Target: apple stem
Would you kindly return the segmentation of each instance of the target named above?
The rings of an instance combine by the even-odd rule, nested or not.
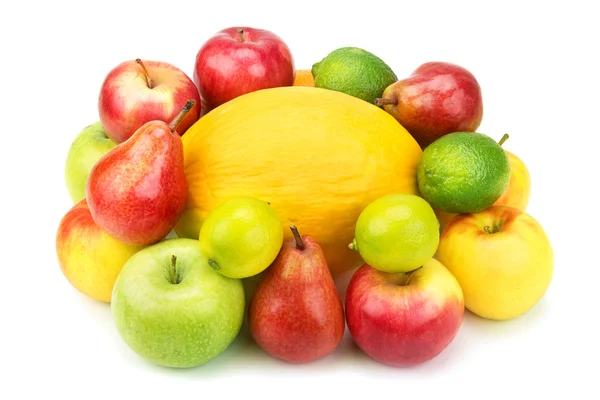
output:
[[[502,137],[499,142],[498,142],[501,147],[505,141],[509,138],[509,136],[506,132]]]
[[[376,106],[393,105],[398,105],[398,99],[388,98],[376,98],[374,102]]]
[[[353,240],[348,246],[351,250],[358,251],[358,246],[356,240],[357,239],[353,239]]]
[[[244,30],[241,28],[237,30],[239,36],[239,40],[242,42],[245,42],[245,39]]]
[[[290,228],[293,234],[296,244],[296,248],[299,250],[304,250],[305,248],[305,246],[301,237],[299,233],[297,228],[295,226],[291,226]]]
[[[214,259],[209,259],[208,262],[209,266],[215,270],[220,270],[220,266],[218,264]]]
[[[191,99],[186,102],[184,106],[177,115],[169,124],[168,126],[171,131],[174,132],[176,131],[179,125],[183,120],[189,111],[193,108],[196,103],[195,100]]]
[[[176,263],[177,257],[174,255],[172,255],[171,260],[171,283],[176,284],[178,284],[177,276]]]
[[[410,275],[406,281],[404,285],[404,286],[408,286],[410,281],[414,275],[416,271],[420,269],[421,267],[422,269],[422,266],[410,272]]]
[[[489,234],[493,234],[499,232],[501,229],[501,224],[499,224],[493,223],[495,224],[491,227],[487,225],[483,228],[486,233]]]
[[[137,63],[141,66],[145,75],[148,88],[152,89],[153,87],[153,83],[147,70],[141,59],[138,58],[134,61]]]

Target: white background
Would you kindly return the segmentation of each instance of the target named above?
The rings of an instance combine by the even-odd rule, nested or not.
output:
[[[1,192],[2,218],[0,399],[57,397],[62,399],[129,398],[174,400],[184,398],[324,398],[540,398],[552,394],[575,399],[600,398],[597,383],[600,339],[598,286],[600,263],[597,254],[600,220],[598,216],[599,93],[598,30],[597,12],[583,2],[501,2],[497,3],[452,1],[436,4],[419,1],[320,2],[310,1],[262,3],[258,1],[160,1],[122,2],[2,2],[0,6]],[[309,68],[332,50],[344,46],[363,47],[384,59],[403,78],[423,62],[435,60],[458,63],[473,72],[482,87],[485,112],[479,131],[498,138],[507,131],[511,136],[505,147],[522,158],[528,167],[534,183],[528,212],[543,225],[553,244],[556,262],[553,283],[542,301],[524,317],[505,322],[486,321],[467,314],[458,336],[445,352],[430,362],[411,369],[396,369],[377,364],[354,347],[348,333],[335,353],[322,361],[302,366],[289,365],[270,358],[242,335],[225,353],[203,366],[188,370],[172,370],[149,365],[126,347],[113,327],[109,306],[88,299],[73,289],[62,275],[56,260],[54,238],[60,218],[72,206],[64,184],[63,169],[70,142],[81,129],[97,119],[97,95],[104,77],[117,63],[138,57],[170,62],[191,75],[197,49],[217,30],[239,24],[272,30],[284,39],[293,52],[297,68]]]

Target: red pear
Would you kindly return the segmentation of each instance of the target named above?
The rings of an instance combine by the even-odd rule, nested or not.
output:
[[[182,140],[177,132],[177,127],[196,103],[191,99],[169,125],[159,120],[146,122],[126,141],[116,146],[103,156],[91,170],[86,187],[86,197],[93,220],[110,235],[125,243],[133,245],[148,245],[159,241],[168,235],[185,208],[188,195],[188,187],[184,172]]]
[[[386,88],[381,98],[375,100],[376,105],[383,106],[386,111],[397,119],[403,127],[407,129],[423,149],[438,138],[449,133],[467,131],[474,132],[480,125],[483,115],[483,106],[480,86],[472,73],[460,66],[444,62],[428,62],[420,66],[407,78],[394,83]]]
[[[248,313],[249,328],[252,336],[261,348],[274,357],[293,363],[305,363],[322,358],[334,351],[341,341],[345,328],[345,322],[343,306],[331,275],[322,250],[318,243],[310,236],[300,236],[297,229],[291,226],[294,238],[285,242],[275,261],[265,270],[263,278],[259,284],[251,301]]]

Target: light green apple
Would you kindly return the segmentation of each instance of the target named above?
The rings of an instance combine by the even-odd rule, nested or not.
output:
[[[65,168],[65,179],[68,192],[73,202],[77,203],[85,197],[85,187],[89,173],[92,168],[100,158],[116,145],[106,134],[101,124],[98,121],[82,129],[80,133],[76,136],[71,145],[68,153]]]
[[[145,359],[163,366],[179,368],[187,368],[202,364],[214,358],[231,344],[239,332],[243,321],[245,305],[243,286],[241,280],[228,278],[211,268],[201,252],[198,240],[182,238],[164,240],[139,251],[126,262],[114,285],[111,301],[112,315],[119,333],[127,345]]]

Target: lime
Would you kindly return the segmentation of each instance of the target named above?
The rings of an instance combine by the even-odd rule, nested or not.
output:
[[[377,270],[390,273],[408,272],[417,269],[434,256],[439,243],[439,223],[431,206],[421,197],[410,194],[392,194],[381,197],[369,204],[360,214],[355,227],[355,238],[349,247],[359,252],[364,261]]]
[[[313,65],[312,71],[315,81],[315,87],[338,91],[364,100],[373,104],[376,98],[380,97],[385,89],[391,84],[397,81],[397,77],[390,67],[382,60],[368,51],[354,47],[344,47],[333,51],[320,61]]]
[[[277,213],[267,202],[255,198],[245,197],[235,197],[223,203],[211,211],[202,225],[199,236],[200,248],[210,266],[225,276],[232,278],[246,278],[258,274],[267,268],[274,260],[282,247],[283,239],[283,225]]]
[[[477,212],[489,207],[501,196],[508,186],[510,175],[510,165],[507,155],[500,145],[487,135],[475,132],[456,132],[441,137],[425,148],[417,172],[418,185],[422,196],[435,208],[452,213],[468,213]]]

